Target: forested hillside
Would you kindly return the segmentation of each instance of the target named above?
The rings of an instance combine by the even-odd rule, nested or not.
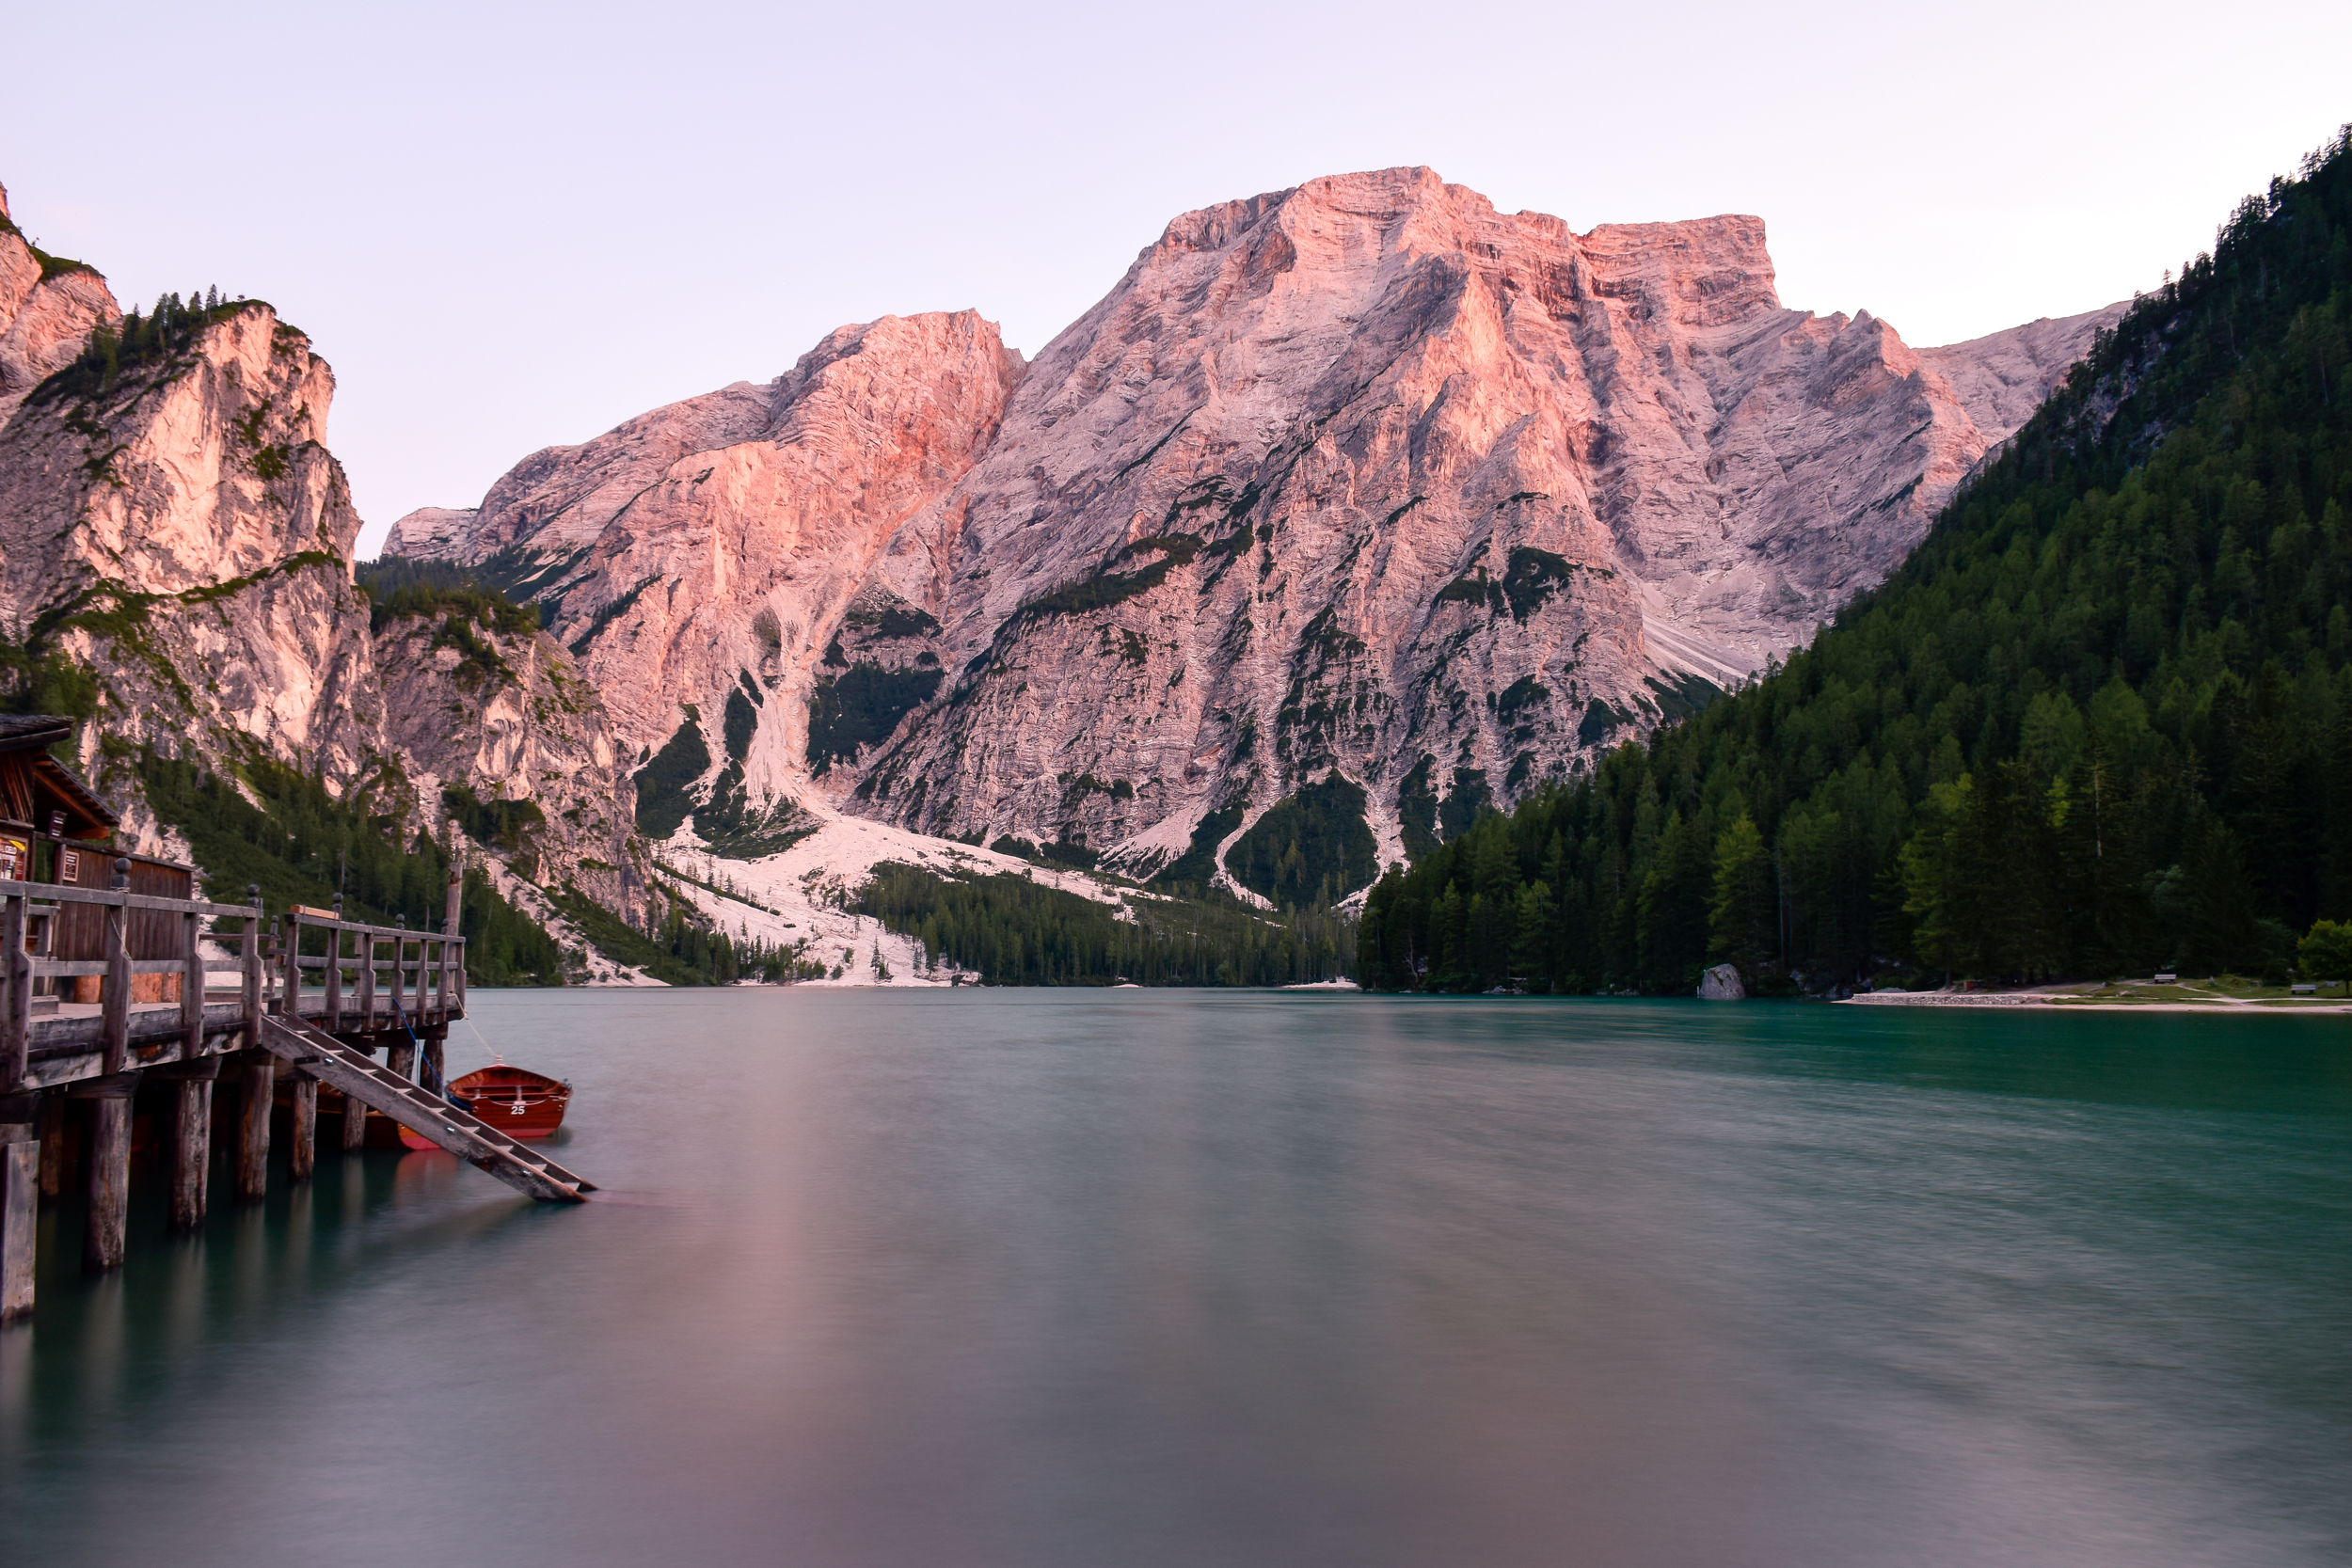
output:
[[[1883,974],[2017,979],[2181,969],[2284,973],[2299,932],[2352,912],[2352,132],[2232,214],[2215,246],[2136,307],[1940,520],[1906,565],[1781,668],[1680,725],[1608,755],[1595,771],[1432,850],[1374,888],[1360,931],[1359,977],[1386,988],[1688,990],[1704,964],[1728,958],[1764,987],[1852,985]]]
[[[1274,986],[1327,981],[1345,976],[1349,922],[1327,911],[1289,910],[1279,915],[1254,911],[1230,899],[1201,899],[1136,893],[1120,909],[1011,874],[951,879],[909,865],[882,864],[850,907],[917,941],[930,961],[976,971],[987,984],[1027,985]]]

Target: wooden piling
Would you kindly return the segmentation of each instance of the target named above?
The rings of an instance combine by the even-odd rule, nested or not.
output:
[[[346,1154],[361,1149],[364,1144],[367,1106],[346,1095],[342,1100],[343,1109],[342,1138],[342,1148]]]
[[[237,1180],[237,1198],[242,1202],[259,1201],[266,1196],[271,1109],[274,1092],[274,1059],[263,1052],[242,1065]]]
[[[133,1100],[138,1074],[133,1071],[77,1083],[70,1092],[92,1100],[92,1132],[87,1169],[87,1213],[84,1237],[83,1259],[87,1271],[103,1273],[121,1267],[127,1240],[127,1209]]]
[[[211,1131],[214,1084],[212,1077],[188,1076],[178,1081],[173,1131],[172,1171],[169,1203],[169,1226],[175,1231],[192,1231],[203,1227],[208,1205]]]
[[[0,1325],[30,1316],[35,1303],[35,1272],[40,1166],[39,1127],[44,1096],[24,1095],[0,1098]]]
[[[290,1157],[290,1180],[295,1184],[310,1180],[315,1166],[318,1081],[297,1069],[294,1073],[291,1088],[292,1120]]]
[[[40,1134],[40,1194],[42,1201],[54,1204],[61,1197],[68,1180],[64,1095],[52,1094],[46,1097],[39,1121]]]

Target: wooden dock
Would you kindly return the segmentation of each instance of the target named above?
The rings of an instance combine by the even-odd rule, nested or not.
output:
[[[242,906],[133,891],[131,857],[114,858],[109,888],[0,879],[0,1323],[25,1317],[33,1309],[37,1206],[78,1176],[89,1197],[83,1261],[93,1271],[119,1268],[124,1255],[135,1108],[170,1130],[164,1158],[173,1228],[200,1227],[207,1209],[216,1085],[235,1094],[235,1196],[256,1201],[266,1193],[273,1104],[281,1081],[292,1090],[290,1179],[307,1181],[315,1166],[320,1084],[340,1091],[342,1148],[360,1148],[367,1108],[382,1113],[537,1199],[579,1202],[593,1185],[481,1121],[439,1092],[448,1026],[466,1015],[465,941],[458,933],[459,879],[451,876],[443,930],[431,932],[346,921],[336,911],[295,906],[270,917],[254,887]],[[96,940],[67,944],[98,957],[58,957],[58,933],[84,928]]]

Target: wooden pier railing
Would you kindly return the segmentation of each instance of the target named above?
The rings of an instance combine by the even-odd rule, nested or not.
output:
[[[0,1095],[255,1046],[255,1022],[266,1010],[320,1021],[328,1033],[434,1027],[464,1014],[464,938],[349,921],[297,906],[285,914],[282,935],[259,904],[230,905],[106,889],[0,880]],[[103,911],[103,951],[100,957],[59,957],[51,952],[61,911],[70,904]],[[135,957],[128,937],[131,921],[140,915],[151,936],[162,916],[177,927],[169,956]],[[96,1007],[39,994],[45,985],[87,976],[101,979]],[[208,963],[201,948],[205,940],[239,952],[232,964]],[[150,1002],[135,997],[142,974],[167,977]],[[221,974],[234,975],[234,1001],[211,1001]]]
[[[369,1107],[384,1113],[537,1197],[576,1202],[590,1184],[410,1083],[421,1049],[437,1084],[449,1022],[465,1016],[465,941],[457,934],[460,881],[453,874],[441,932],[342,920],[340,911],[294,906],[271,918],[254,887],[241,905],[130,890],[131,861],[118,857],[111,888],[0,879],[0,1324],[32,1311],[38,1191],[55,1195],[63,1179],[67,1101],[86,1101],[79,1161],[88,1184],[84,1264],[101,1271],[119,1267],[124,1252],[134,1101],[142,1098],[168,1116],[170,1225],[181,1230],[201,1226],[206,1208],[215,1083],[227,1078],[241,1096],[234,1130],[237,1196],[256,1201],[267,1191],[273,1097],[281,1082],[291,1086],[293,1147],[287,1174],[297,1183],[311,1175],[322,1081],[342,1091],[345,1149],[361,1148]]]

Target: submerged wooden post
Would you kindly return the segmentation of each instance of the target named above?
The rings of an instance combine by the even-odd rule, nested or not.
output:
[[[135,1071],[80,1082],[69,1092],[93,1100],[92,1139],[87,1164],[87,1211],[83,1251],[85,1268],[92,1272],[111,1272],[122,1263],[127,1235],[127,1206],[133,1101],[138,1074]]]
[[[169,1227],[176,1231],[192,1231],[203,1227],[208,1206],[214,1085],[218,1069],[218,1058],[213,1057],[186,1065],[173,1075],[177,1078],[172,1134],[172,1166],[169,1195]]]
[[[274,1095],[274,1059],[264,1051],[248,1059],[242,1068],[237,1183],[237,1195],[240,1201],[258,1201],[265,1197],[272,1103]]]
[[[291,1087],[292,1117],[290,1157],[290,1180],[297,1184],[310,1180],[315,1164],[318,1081],[295,1068]]]
[[[128,1065],[129,1011],[132,989],[132,972],[126,939],[127,907],[119,901],[104,908],[104,960],[107,965],[102,991],[103,1070],[109,1075],[124,1072]],[[119,895],[127,894],[129,861],[119,856],[114,863],[110,891]]]
[[[343,1118],[342,1136],[342,1148],[346,1153],[359,1150],[364,1145],[367,1107],[356,1099],[347,1095],[342,1098]]]
[[[41,1200],[54,1204],[61,1197],[67,1179],[66,1138],[64,1095],[53,1094],[46,1097],[39,1122],[40,1143],[40,1185]]]
[[[39,1128],[44,1097],[27,1094],[0,1098],[0,1325],[30,1316],[35,1303],[35,1271],[40,1168]]]

